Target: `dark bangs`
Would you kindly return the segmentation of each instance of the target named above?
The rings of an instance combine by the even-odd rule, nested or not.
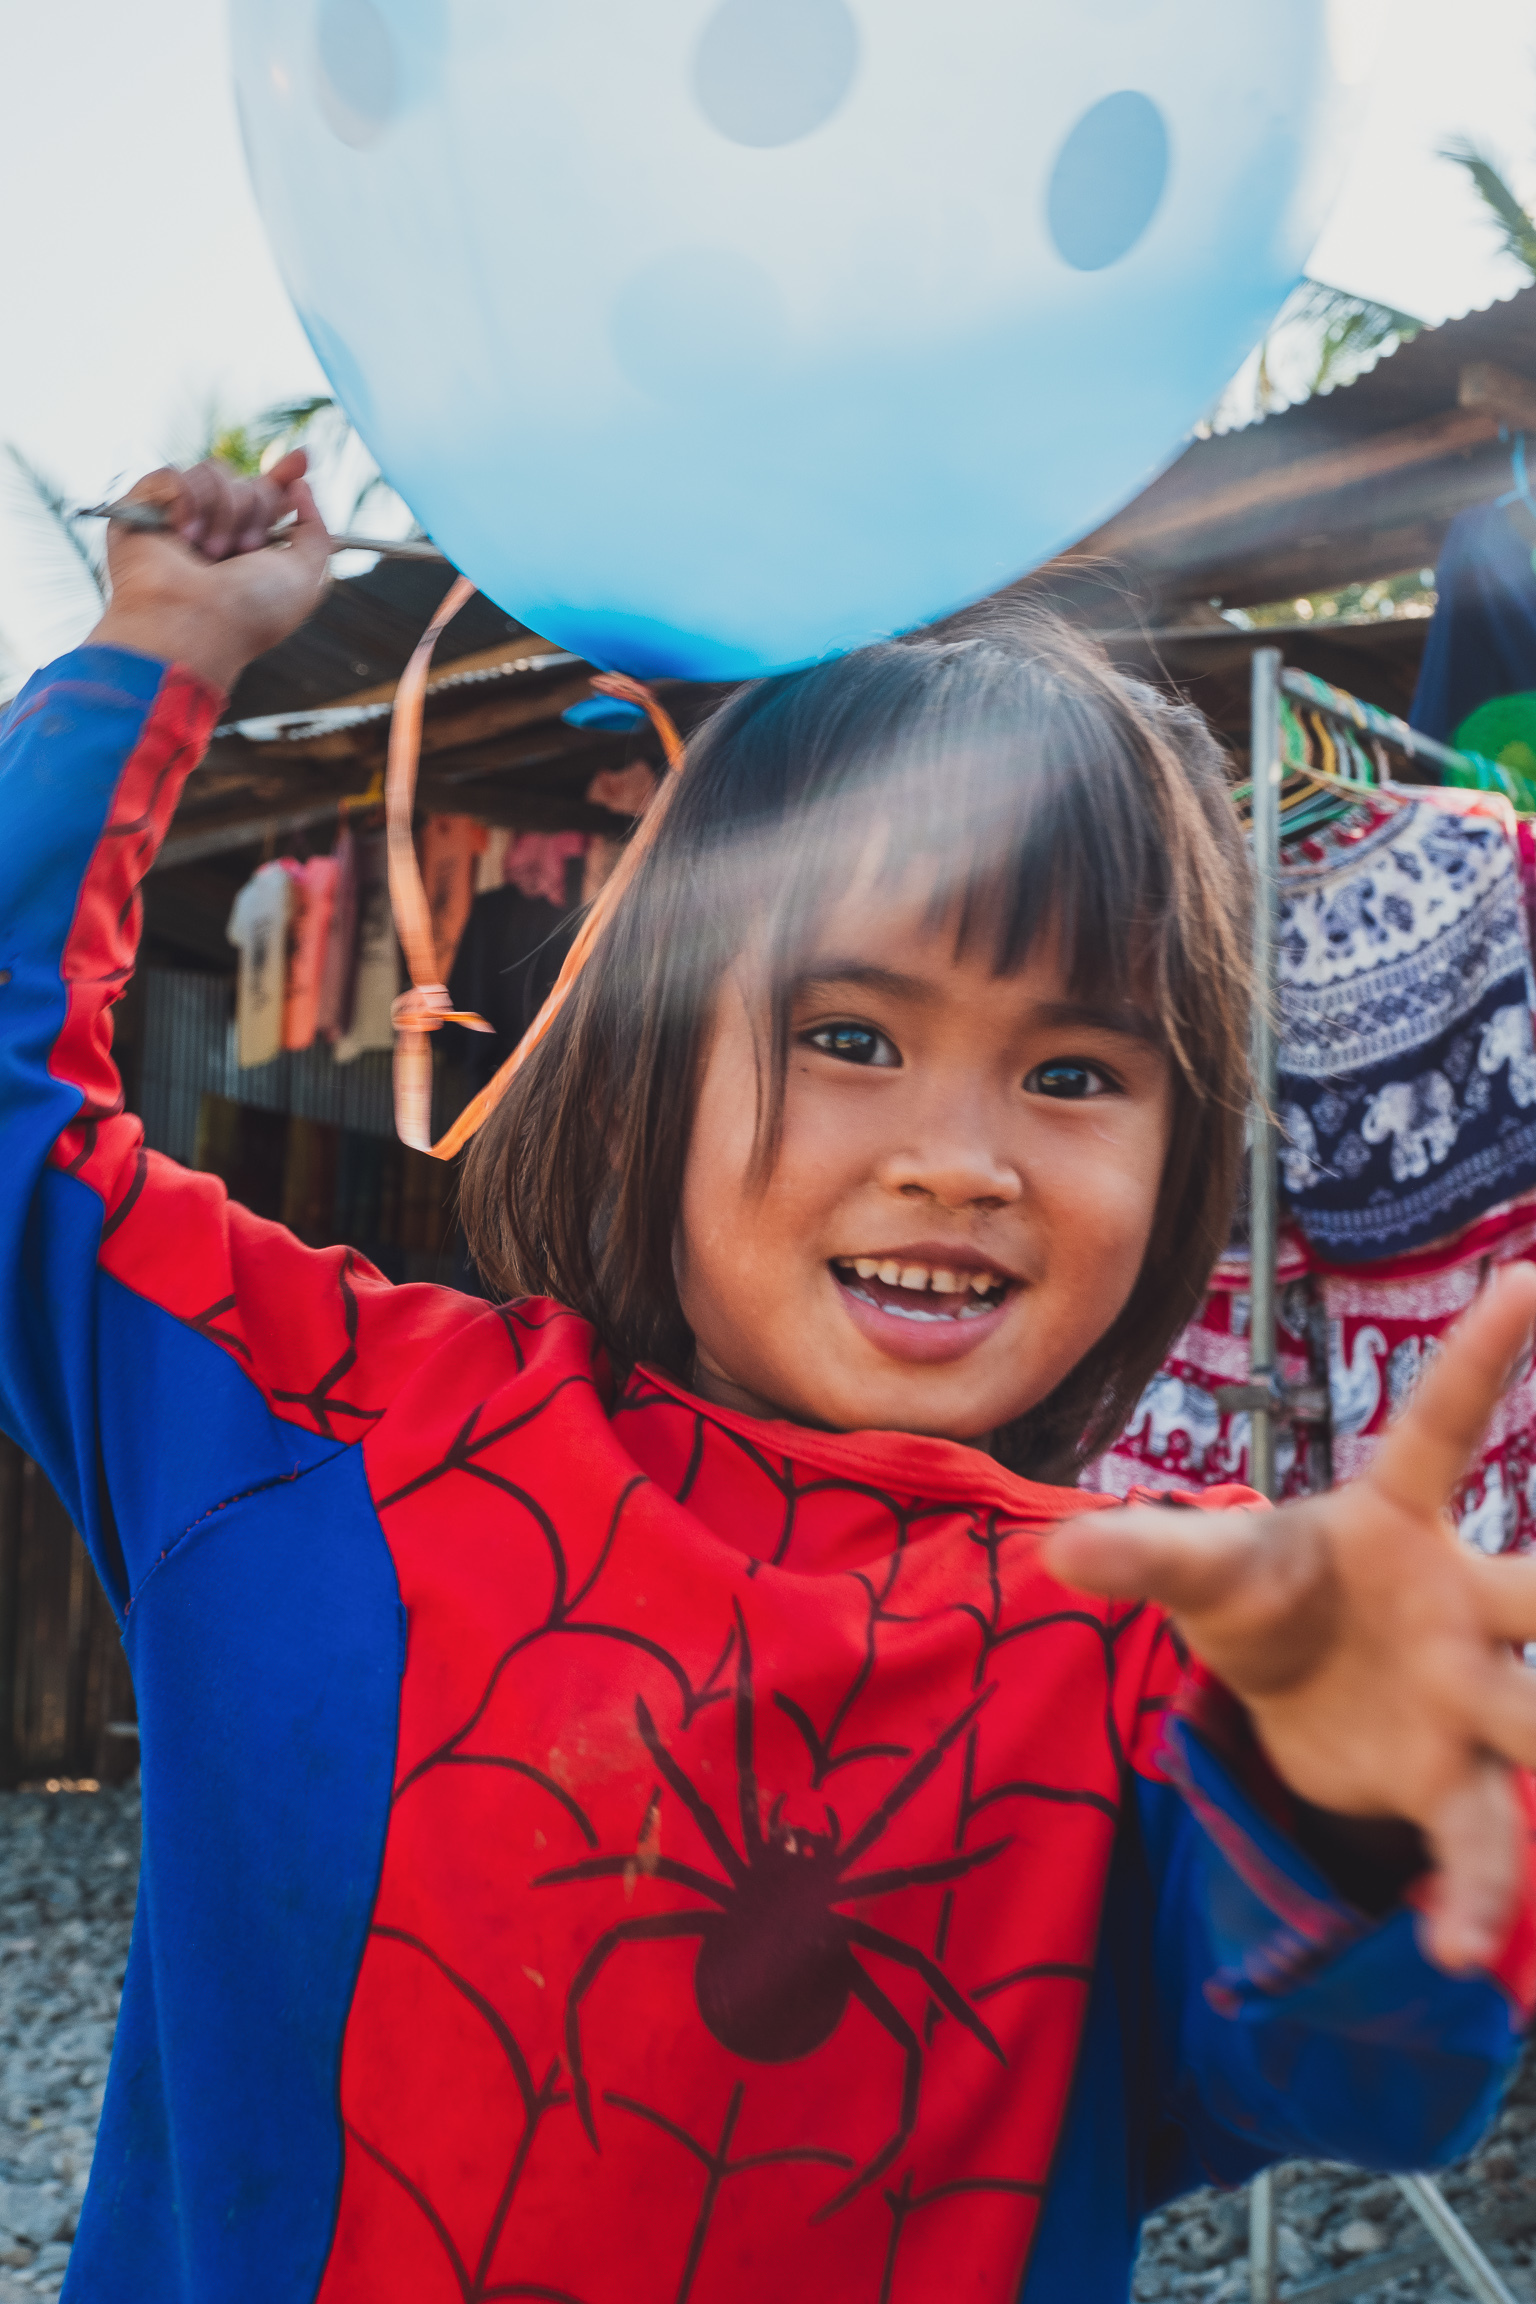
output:
[[[963,637],[889,643],[739,690],[695,736],[646,856],[561,1014],[470,1148],[461,1189],[466,1234],[489,1287],[551,1294],[588,1317],[619,1364],[651,1359],[686,1380],[693,1350],[673,1281],[673,1238],[699,1071],[719,983],[749,943],[766,967],[758,1116],[759,1163],[766,1177],[777,1151],[794,987],[830,909],[856,886],[876,898],[922,888],[933,919],[1006,977],[1049,935],[1075,997],[1137,1006],[1151,1017],[1173,1060],[1175,1122],[1143,1270],[1118,1321],[1054,1393],[996,1439],[1001,1459],[1036,1478],[1067,1479],[1120,1428],[1172,1338],[1194,1311],[1227,1231],[1246,1107],[1247,863],[1215,744],[1200,717],[1117,675],[1097,649],[1039,612],[994,613]]]

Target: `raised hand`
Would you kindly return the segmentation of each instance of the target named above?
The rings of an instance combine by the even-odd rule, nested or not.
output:
[[[1423,1830],[1434,1864],[1421,1927],[1427,1953],[1453,1972],[1487,1965],[1502,1944],[1521,1888],[1527,1826],[1510,1771],[1536,1765],[1536,1680],[1517,1652],[1536,1637],[1536,1559],[1488,1559],[1461,1549],[1446,1509],[1536,1321],[1536,1268],[1522,1263],[1498,1275],[1460,1322],[1361,1479],[1326,1495],[1266,1511],[1195,1512],[1154,1507],[1096,1513],[1062,1525],[1044,1547],[1044,1564],[1064,1582],[1103,1596],[1148,1598],[1168,1608],[1191,1648],[1242,1701],[1276,1770],[1305,1801],[1346,1816],[1408,1818]]]
[[[171,525],[157,533],[111,527],[108,548],[112,600],[90,640],[181,662],[217,687],[229,690],[247,662],[285,637],[311,614],[328,589],[330,541],[305,479],[307,456],[294,449],[257,480],[244,480],[218,462],[206,462],[184,472],[168,467],[149,474],[129,492],[132,499],[165,506]],[[280,545],[267,542],[269,529],[290,514],[294,522]]]

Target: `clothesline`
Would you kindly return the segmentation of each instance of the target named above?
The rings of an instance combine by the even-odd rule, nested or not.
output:
[[[1475,789],[1500,792],[1519,809],[1523,797],[1502,765],[1481,755],[1460,752],[1418,732],[1402,720],[1309,673],[1287,666],[1279,673],[1282,693],[1395,745],[1410,755],[1439,767],[1450,783]]]

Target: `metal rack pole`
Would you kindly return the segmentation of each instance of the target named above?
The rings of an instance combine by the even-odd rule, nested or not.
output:
[[[1250,1249],[1249,1458],[1251,1487],[1274,1500],[1276,1425],[1284,1406],[1277,1370],[1278,1132],[1275,1117],[1278,1076],[1278,1016],[1277,951],[1280,857],[1280,792],[1283,773],[1280,712],[1282,687],[1307,695],[1297,676],[1284,673],[1280,651],[1263,647],[1252,657],[1251,726],[1252,847],[1254,880]],[[1397,2184],[1479,2304],[1515,2304],[1511,2292],[1431,2178],[1399,2175]],[[1250,2188],[1249,2304],[1276,2304],[1278,2267],[1274,2172],[1263,2170]],[[1400,743],[1413,734],[1394,721],[1387,732]],[[1421,738],[1414,747],[1429,756],[1444,752]],[[1336,704],[1353,701],[1336,690],[1328,692]],[[1355,716],[1364,724],[1370,708],[1360,707]]]
[[[1252,658],[1251,733],[1252,836],[1254,882],[1250,1246],[1250,1394],[1276,1400],[1276,1271],[1278,1252],[1278,1145],[1274,1114],[1278,1069],[1276,955],[1279,894],[1280,790],[1282,776],[1280,704],[1282,658],[1278,649],[1259,649]],[[1276,1417],[1272,1405],[1251,1407],[1250,1484],[1268,1499],[1275,1494]]]
[[[1271,1500],[1275,1492],[1275,1414],[1276,1382],[1276,1272],[1278,1256],[1278,1149],[1274,1113],[1278,1066],[1276,999],[1276,943],[1278,927],[1280,790],[1282,776],[1280,706],[1282,658],[1277,649],[1256,650],[1251,669],[1251,814],[1254,884],[1250,1229],[1249,1484]],[[1250,2304],[1276,2304],[1276,2221],[1273,2171],[1263,2170],[1250,2187]]]

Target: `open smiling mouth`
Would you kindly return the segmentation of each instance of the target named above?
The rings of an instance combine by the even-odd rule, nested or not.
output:
[[[962,1270],[883,1258],[832,1259],[833,1276],[850,1295],[875,1309],[917,1323],[950,1327],[995,1313],[1005,1302],[1012,1283],[988,1270]]]

